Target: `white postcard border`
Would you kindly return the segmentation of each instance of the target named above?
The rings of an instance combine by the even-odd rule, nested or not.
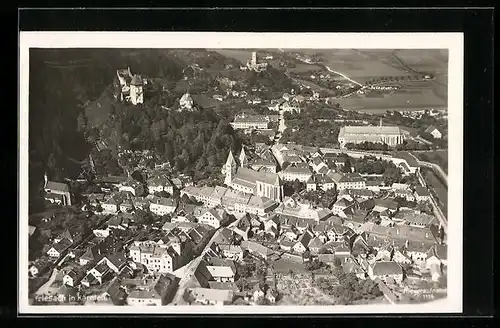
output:
[[[19,45],[20,62],[19,109],[19,213],[18,230],[19,234],[18,261],[18,310],[19,314],[109,314],[113,313],[142,314],[212,314],[216,313],[231,314],[343,314],[365,313],[382,314],[397,313],[401,314],[424,313],[462,313],[462,296],[463,176],[463,33],[254,33],[210,32],[20,32]],[[448,295],[446,299],[422,304],[408,305],[289,306],[175,306],[153,307],[109,306],[33,306],[28,304],[28,254],[19,250],[28,250],[28,144],[29,48],[130,48],[223,48],[234,49],[238,48],[329,49],[448,49],[448,109],[449,130],[448,243]]]

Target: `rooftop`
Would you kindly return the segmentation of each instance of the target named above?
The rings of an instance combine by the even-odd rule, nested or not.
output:
[[[400,128],[396,126],[345,126],[340,129],[339,137],[343,137],[351,135],[362,135],[366,134],[375,135],[402,135]]]

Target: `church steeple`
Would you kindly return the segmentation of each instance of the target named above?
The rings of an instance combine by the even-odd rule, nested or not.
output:
[[[237,168],[236,162],[233,155],[231,149],[230,151],[227,160],[222,170],[222,174],[226,175],[225,176],[225,181],[224,183],[229,186],[230,185]]]
[[[244,147],[242,147],[239,157],[240,168],[241,167],[246,167],[248,163],[247,157],[244,150]]]

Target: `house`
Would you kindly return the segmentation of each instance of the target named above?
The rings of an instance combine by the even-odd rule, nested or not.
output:
[[[312,175],[311,169],[310,169],[308,165],[304,163],[299,163],[301,164],[292,164],[285,168],[285,170],[281,172],[281,173],[283,180],[288,181],[293,181],[297,180],[303,182],[307,182],[308,180]]]
[[[340,259],[344,264],[351,255],[351,251],[350,248],[348,244],[344,242],[335,246],[334,251],[334,253],[335,257]]]
[[[328,170],[328,165],[324,162],[321,159],[318,154],[317,156],[313,157],[313,158],[310,163],[311,166],[314,171],[314,172],[319,173],[323,168],[327,168]]]
[[[119,211],[120,205],[122,201],[121,197],[118,197],[118,195],[114,195],[101,204],[102,210],[102,214],[114,214]]]
[[[170,303],[173,298],[178,287],[178,278],[170,274],[161,274],[158,279],[152,279],[152,281],[139,282],[133,289],[129,291],[126,301],[128,305],[137,306],[143,306],[147,305],[160,306]]]
[[[29,268],[29,272],[31,276],[32,277],[36,277],[43,274],[49,270],[50,268],[49,262],[47,260],[39,259],[33,263]]]
[[[258,171],[262,171],[260,170],[267,172],[276,173],[277,171],[277,165],[274,159],[275,158],[254,158],[250,163],[250,168],[253,170]]]
[[[412,211],[405,211],[403,212],[399,212],[399,213],[395,215],[402,223],[412,226],[417,227],[428,227],[439,222],[436,220],[435,216],[424,213],[416,213]],[[400,217],[399,214],[402,213]]]
[[[317,175],[313,175],[307,180],[306,185],[308,191],[311,190],[315,190],[320,189],[324,191],[330,190],[335,188],[335,184],[334,182],[328,175],[324,174],[315,174]]]
[[[404,151],[394,152],[392,159],[390,160],[396,165],[402,169],[404,174],[406,175],[411,174],[415,174],[420,167],[420,165],[417,159],[410,152]]]
[[[147,181],[148,190],[150,194],[153,194],[157,192],[161,192],[164,191],[172,195],[174,190],[173,191],[174,187],[167,174],[158,174],[149,178]]]
[[[93,262],[99,259],[100,261],[101,252],[100,248],[101,247],[98,246],[94,247],[89,247],[81,256],[80,255],[79,262],[81,266],[87,265],[88,263]]]
[[[427,254],[429,249],[433,243],[418,241],[407,241],[405,245],[405,250],[407,254],[417,265],[424,265],[427,257]]]
[[[119,208],[120,212],[125,213],[130,213],[134,212],[135,209],[134,206],[132,199],[128,198],[125,198],[119,206]]]
[[[167,273],[171,273],[177,269],[181,260],[181,256],[183,244],[180,240],[173,238],[168,243],[159,245],[153,243],[141,242],[134,242],[129,248],[129,256],[134,262],[143,264],[150,272]]]
[[[398,248],[399,249],[394,250],[392,257],[392,261],[396,262],[402,265],[409,265],[413,263],[413,261],[405,252]]]
[[[222,282],[214,281],[210,281],[208,282],[210,289],[227,290],[231,290],[236,293],[239,292],[239,289],[237,285],[233,282]]]
[[[260,284],[258,283],[254,285],[252,296],[252,301],[254,302],[258,302],[261,298],[265,297],[265,293],[260,286]]]
[[[248,250],[248,252],[262,257],[266,260],[273,252],[272,250],[256,242],[244,240],[245,241],[242,241],[240,245],[243,250]]]
[[[375,247],[370,243],[370,239],[369,238],[367,242],[369,246],[374,248],[377,252],[375,259],[377,261],[389,261],[393,260],[395,252],[391,242],[387,242],[383,245],[379,247]]]
[[[57,259],[61,257],[69,248],[72,244],[71,240],[65,239],[64,239],[54,244],[50,248],[46,253],[49,257],[53,259]]]
[[[159,197],[152,195],[150,195],[146,198],[148,199],[150,203],[150,207],[149,208],[151,212],[157,215],[161,216],[166,215],[172,213],[176,210],[177,206],[177,201],[173,198]]]
[[[336,185],[337,190],[350,189],[365,189],[366,183],[364,178],[360,174],[356,172],[352,173],[343,174],[335,172],[330,173],[330,177]]]
[[[386,282],[388,278],[394,279],[397,283],[401,283],[404,278],[404,274],[403,269],[400,264],[394,261],[378,261],[369,266],[368,270],[368,274],[372,280],[379,279],[384,282]]]
[[[288,237],[284,235],[281,239],[280,237],[279,244],[280,248],[284,250],[285,251],[291,251],[294,246],[294,245],[298,242],[293,239],[289,239]]]
[[[447,260],[447,249],[446,245],[435,244],[428,250],[426,258],[426,268],[430,270],[433,281],[437,281],[441,275],[443,275],[447,266],[448,261]]]
[[[232,267],[226,266],[212,266],[208,265],[206,266],[210,274],[213,278],[215,281],[222,282],[234,282],[235,272]]]
[[[232,260],[239,261],[243,258],[243,252],[242,247],[238,245],[220,244],[218,245],[223,257],[227,258]]]
[[[229,124],[231,124],[234,129],[268,129],[269,127],[270,120],[269,116],[263,115],[249,115],[242,113],[243,114],[236,115],[233,122]]]
[[[302,254],[308,249],[309,242],[314,238],[314,234],[308,230],[307,230],[300,236],[298,240],[292,248],[293,251],[297,253]]]
[[[81,281],[84,277],[85,276],[85,272],[81,270],[77,270],[73,269],[64,275],[63,280],[63,284],[72,287],[76,287]]]
[[[411,187],[407,184],[403,183],[393,183],[391,187],[391,189],[396,190],[394,191],[403,190],[409,190],[410,188]]]
[[[143,195],[144,191],[144,187],[141,183],[137,181],[132,179],[129,179],[118,188],[119,192],[129,192],[134,196],[139,196]]]
[[[234,290],[229,290],[215,289],[207,288],[196,287],[194,288],[189,288],[188,291],[193,297],[196,302],[201,304],[210,305],[228,305],[232,303],[234,296]]]
[[[355,207],[357,202],[353,201],[348,200],[350,199],[345,198],[341,198],[336,201],[332,207],[332,214],[340,216],[345,218],[347,217],[346,212],[347,209],[351,209]]]
[[[309,191],[315,191],[317,188],[317,183],[315,178],[312,174],[311,177],[307,180],[306,185],[306,190]]]
[[[44,199],[52,203],[56,203],[60,205],[67,206],[71,206],[72,202],[69,187],[67,184],[58,182],[48,181],[47,174],[44,174],[44,193],[45,191]]]
[[[311,239],[308,245],[308,247],[311,253],[314,254],[318,254],[321,248],[323,247],[324,243],[319,237],[315,237]]]
[[[440,139],[442,138],[442,134],[435,126],[431,125],[430,126],[426,128],[424,132],[427,133],[431,134],[435,139]]]
[[[356,262],[353,260],[349,260],[344,263],[343,262],[342,268],[344,272],[345,273],[350,274],[348,273],[352,273],[359,279],[366,279],[367,274],[365,270]]]
[[[421,202],[425,202],[430,201],[431,196],[430,195],[429,191],[425,187],[421,186],[417,186],[414,193],[416,201],[420,203]]]
[[[75,240],[69,229],[66,229],[52,241],[55,243],[58,243],[65,239],[71,242],[72,243],[77,242],[80,240]]]
[[[411,202],[415,201],[415,197],[411,190],[407,189],[397,189],[396,191],[395,189],[394,195],[395,197],[402,198],[409,202]]]
[[[377,213],[378,214],[382,213],[386,211],[392,215],[398,211],[399,205],[395,200],[390,198],[385,198],[387,199],[376,199],[375,201],[375,205],[372,211]]]

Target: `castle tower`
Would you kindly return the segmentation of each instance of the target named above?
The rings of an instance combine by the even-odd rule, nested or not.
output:
[[[141,78],[137,75],[135,75],[132,79],[130,86],[130,98],[133,105],[136,105],[140,103],[142,104],[144,100],[143,95],[143,83],[142,78]]]
[[[250,64],[255,66],[257,63],[257,54],[256,52],[252,52],[251,62],[252,63]]]
[[[382,120],[384,119],[380,118],[380,125],[378,126],[382,127],[382,122],[383,124]]]
[[[239,157],[240,167],[245,167],[249,164],[248,163],[247,157],[244,150],[244,147],[242,147]]]
[[[233,155],[231,149],[230,151],[225,165],[223,168],[222,173],[225,174],[225,179],[224,183],[228,186],[230,185],[233,178],[236,173],[237,167],[236,162]]]

